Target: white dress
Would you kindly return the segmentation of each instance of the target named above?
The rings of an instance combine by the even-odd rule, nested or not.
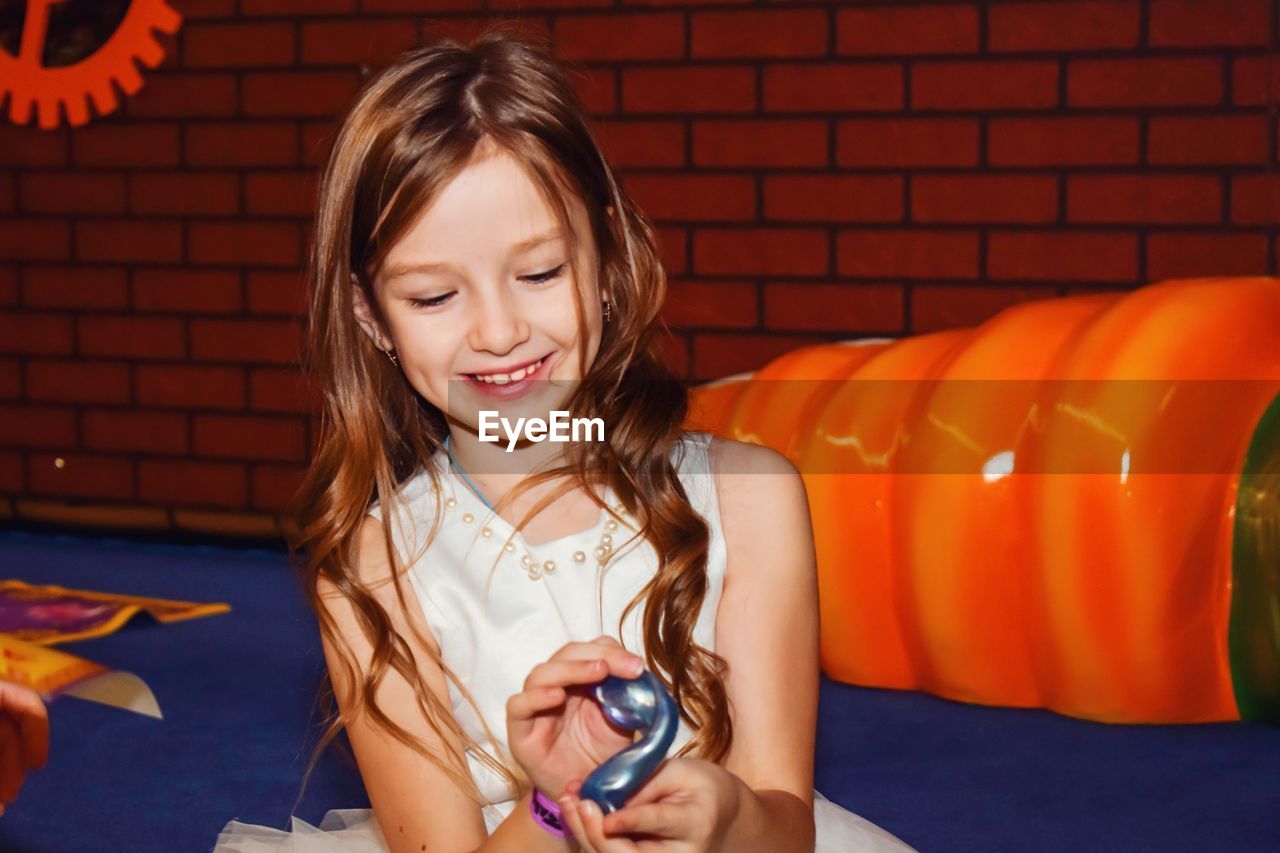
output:
[[[604,512],[592,528],[533,546],[448,471],[447,457],[441,452],[433,459],[444,491],[439,497],[444,517],[426,552],[423,547],[438,505],[431,478],[422,470],[403,486],[392,536],[444,659],[474,698],[507,761],[505,703],[520,688],[530,669],[570,641],[587,641],[608,633],[633,652],[642,649],[643,602],[631,610],[619,636],[618,617],[655,571],[658,557],[646,539],[631,539],[633,519],[623,513],[614,527]],[[387,847],[371,809],[337,809],[327,812],[318,829],[294,816],[291,831],[230,821],[219,835],[213,853],[258,853],[264,851],[304,853],[386,853]],[[709,457],[710,435],[687,432],[672,456],[691,504],[709,522],[708,591],[693,632],[696,643],[714,651],[714,629],[727,558]],[[896,837],[815,792],[816,853],[875,853],[913,850]],[[469,750],[467,756],[473,779],[489,801],[482,811],[490,834],[510,814],[517,800],[514,792]],[[455,718],[475,742],[487,746],[488,739],[470,706],[449,683]],[[602,570],[593,554],[604,533],[612,536],[613,555]],[[530,562],[542,567],[552,560],[554,569],[532,581],[526,569]],[[682,719],[671,754],[693,734]],[[621,511],[611,492],[605,502]],[[370,513],[382,517],[377,506]]]

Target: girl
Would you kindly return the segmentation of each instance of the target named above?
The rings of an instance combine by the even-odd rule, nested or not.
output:
[[[304,584],[318,615],[337,713],[316,751],[345,728],[373,809],[334,811],[318,830],[294,818],[294,833],[230,822],[216,850],[520,851],[712,851],[792,853],[907,850],[896,838],[825,799],[811,787],[818,676],[817,596],[813,548],[803,484],[791,464],[765,448],[685,433],[686,393],[658,358],[664,279],[652,226],[619,187],[593,139],[574,91],[543,50],[493,30],[468,46],[446,41],[413,50],[367,85],[340,129],[322,183],[313,257],[308,355],[326,399],[321,441],[291,518],[290,544],[306,554]],[[625,808],[607,817],[575,796],[583,778],[633,737],[605,720],[589,689],[608,674],[632,678],[646,667],[663,680],[682,710],[674,753]],[[481,412],[514,418],[556,411],[603,421],[601,441],[493,443],[481,440]]]

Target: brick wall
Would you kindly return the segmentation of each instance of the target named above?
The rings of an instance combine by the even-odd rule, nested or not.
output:
[[[727,0],[174,0],[185,19],[164,63],[119,113],[79,130],[48,133],[0,124],[0,481],[9,514],[62,521],[251,530],[284,502],[311,443],[310,395],[294,369],[313,181],[335,121],[369,70],[426,35],[466,35],[493,18],[517,18],[552,37],[557,54],[582,69],[581,90],[628,189],[660,224],[672,288],[666,315],[679,334],[671,359],[692,379],[749,369],[802,343],[876,334],[901,335],[978,322],[1016,301],[1182,276],[1275,274],[1280,181],[1276,179],[1276,5],[1266,0],[1057,0],[1053,2],[770,3]]]

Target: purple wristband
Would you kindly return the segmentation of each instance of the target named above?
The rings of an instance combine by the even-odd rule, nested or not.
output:
[[[543,795],[538,789],[534,788],[530,804],[530,810],[534,819],[543,829],[552,834],[561,837],[567,836],[563,823],[562,813],[558,806],[551,800]]]

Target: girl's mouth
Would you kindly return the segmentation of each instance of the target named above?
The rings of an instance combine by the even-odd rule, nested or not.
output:
[[[476,389],[481,393],[497,399],[511,399],[521,396],[531,388],[534,381],[546,378],[554,353],[549,353],[532,363],[508,373],[461,374],[468,385]]]

